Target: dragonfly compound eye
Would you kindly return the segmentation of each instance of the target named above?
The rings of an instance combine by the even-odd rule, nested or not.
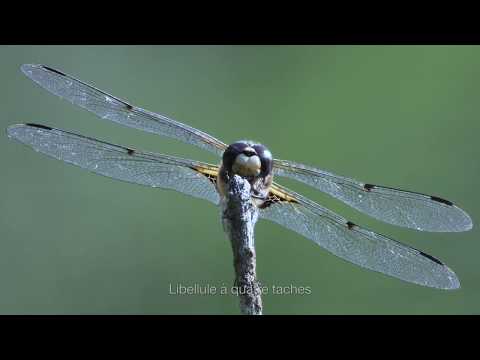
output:
[[[261,161],[261,176],[265,177],[271,174],[272,173],[273,163],[273,158],[271,152],[264,146],[260,144],[259,144],[252,146],[255,150]]]

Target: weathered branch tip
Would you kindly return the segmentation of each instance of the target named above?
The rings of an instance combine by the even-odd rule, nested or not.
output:
[[[249,182],[238,175],[235,175],[229,180],[227,193],[225,198],[222,202],[222,221],[224,230],[231,242],[232,247],[235,273],[235,288],[240,299],[240,309],[242,314],[255,315],[262,315],[262,309],[261,288],[256,276],[256,257],[254,239],[254,229],[258,216],[258,210],[252,201],[250,192],[251,188]]]

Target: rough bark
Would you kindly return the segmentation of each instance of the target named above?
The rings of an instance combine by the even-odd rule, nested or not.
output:
[[[256,276],[256,256],[254,242],[254,229],[258,216],[258,210],[251,200],[250,186],[249,182],[236,174],[229,180],[226,197],[222,202],[222,220],[225,231],[231,242],[233,253],[233,260],[235,272],[235,287],[237,290],[240,301],[240,309],[242,314],[255,315],[262,315],[262,303],[260,286]]]

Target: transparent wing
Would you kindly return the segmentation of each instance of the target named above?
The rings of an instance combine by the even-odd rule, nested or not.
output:
[[[214,181],[209,179],[209,174],[215,174],[217,167],[212,165],[180,158],[159,154],[143,152],[120,146],[42,125],[30,124],[20,124],[7,127],[7,135],[12,138],[32,147],[36,151],[77,166],[98,174],[128,182],[149,186],[175,190],[192,196],[208,200],[217,205],[219,200]]]
[[[454,289],[460,287],[460,283],[454,272],[440,261],[429,255],[391,239],[358,226],[308,199],[285,188],[275,185],[272,190],[275,195],[271,195],[260,211],[260,217],[274,222],[298,233],[312,240],[333,254],[348,261],[365,268],[379,272],[410,282],[425,286],[443,289]]]
[[[25,64],[21,66],[21,70],[32,80],[50,92],[96,114],[100,117],[126,126],[169,137],[194,145],[217,154],[221,155],[226,147],[224,143],[201,131],[164,116],[131,105],[124,101],[70,76],[52,68],[42,65]]]
[[[375,185],[362,183],[355,180],[335,175],[312,167],[283,160],[274,160],[274,173],[279,176],[291,178],[311,186],[340,200],[356,209],[365,213],[375,218],[391,224],[423,231],[442,232],[458,232],[472,229],[472,221],[467,213],[449,201],[438,197]]]

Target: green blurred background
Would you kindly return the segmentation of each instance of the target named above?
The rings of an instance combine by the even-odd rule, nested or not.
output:
[[[480,290],[478,222],[480,199],[477,183],[480,175],[478,139],[480,123],[480,47],[472,46],[0,46],[0,71],[1,127],[24,122],[37,122],[137,148],[216,162],[213,155],[175,141],[109,123],[48,93],[26,78],[18,68],[24,63],[43,63],[58,68],[134,104],[171,117],[205,131],[228,143],[245,137],[266,143],[275,157],[298,161],[363,181],[438,195],[457,203],[471,215],[475,229],[466,233],[423,233],[384,224],[359,213],[336,201],[299,183],[280,181],[358,223],[418,248],[443,260],[457,273],[463,287],[458,291],[444,291],[421,287],[363,269],[332,256],[316,244],[271,222],[258,222],[256,230],[258,277],[265,286],[310,286],[311,295],[267,295],[263,298],[265,314],[480,314]],[[232,252],[221,226],[218,209],[206,202],[178,193],[129,184],[98,176],[46,157],[8,139],[3,133],[0,139],[1,162],[0,239],[0,314],[238,314],[238,300],[232,296],[169,295],[169,284],[227,286],[233,285]]]

